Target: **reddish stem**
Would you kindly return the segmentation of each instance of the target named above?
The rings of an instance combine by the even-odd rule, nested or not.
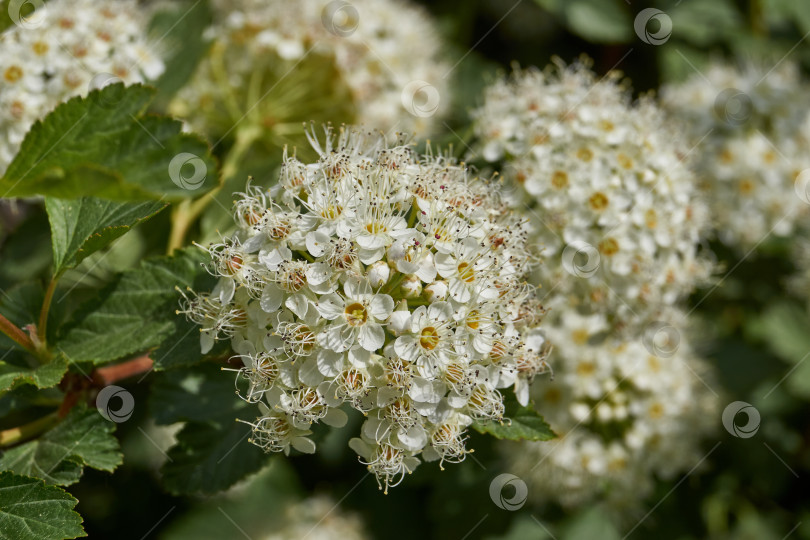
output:
[[[96,369],[91,375],[95,385],[102,387],[109,385],[124,379],[150,371],[153,367],[153,360],[147,355],[143,355],[116,365],[108,366]]]
[[[30,338],[23,331],[2,315],[0,315],[0,331],[30,352],[36,354],[36,347]]]

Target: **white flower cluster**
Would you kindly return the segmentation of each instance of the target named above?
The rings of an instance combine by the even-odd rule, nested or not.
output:
[[[346,416],[338,407],[345,404],[367,415],[360,437],[350,444],[386,489],[415,468],[420,459],[456,462],[465,458],[465,430],[473,421],[500,421],[504,412],[502,388],[513,387],[519,401],[526,405],[532,378],[547,371],[545,342],[537,326],[544,310],[524,279],[534,260],[526,243],[528,223],[495,199],[488,181],[469,177],[466,168],[447,157],[430,153],[419,157],[408,144],[387,147],[384,136],[343,128],[337,137],[328,127],[323,145],[311,133],[310,140],[321,159],[308,165],[285,155],[278,183],[269,193],[250,185],[234,204],[238,233],[209,249],[219,282],[213,293],[190,296],[182,311],[202,327],[202,348],[206,352],[217,338],[227,337],[245,364],[238,375],[247,379],[246,401],[262,401],[262,415],[253,425],[253,442],[269,451],[315,451],[308,437],[312,423],[343,424]]]
[[[301,122],[346,118],[370,128],[424,135],[430,131],[434,114],[440,114],[448,101],[448,89],[443,76],[447,67],[439,58],[441,47],[438,35],[426,13],[404,0],[299,0],[294,2],[258,0],[214,0],[215,22],[209,33],[213,39],[213,46],[192,80],[172,106],[173,111],[189,120],[198,131],[219,137],[224,135],[238,122],[253,121],[270,133],[275,143],[286,142],[285,136],[301,131]]]
[[[88,93],[96,82],[99,87],[114,78],[129,84],[156,79],[164,70],[164,62],[151,48],[145,36],[148,19],[135,0],[51,0],[26,17],[17,17],[19,24],[13,24],[0,34],[0,173],[4,172],[16,154],[25,135],[34,122],[44,116],[66,99]]]
[[[614,326],[643,324],[693,290],[696,283],[708,276],[708,264],[698,256],[697,246],[707,213],[697,200],[693,178],[683,161],[685,152],[658,108],[647,98],[632,106],[629,94],[619,83],[615,73],[598,80],[583,62],[567,67],[558,64],[545,71],[532,69],[515,72],[511,78],[499,80],[485,91],[484,103],[474,114],[481,152],[487,161],[503,161],[503,174],[515,184],[517,194],[539,221],[537,240],[545,249],[539,278],[542,285],[553,284],[544,300],[550,308],[572,306],[611,316]]]
[[[537,276],[544,288],[543,302],[552,309],[543,331],[554,349],[550,359],[558,378],[536,389],[537,405],[560,438],[513,454],[517,470],[540,486],[537,490],[567,506],[578,505],[602,494],[617,506],[632,505],[651,492],[654,475],[666,476],[694,465],[699,442],[715,402],[691,371],[700,367],[684,342],[675,353],[654,339],[678,337],[677,329],[657,321],[681,320],[677,306],[710,272],[711,266],[699,250],[700,239],[708,219],[693,177],[684,161],[687,152],[655,103],[646,97],[634,104],[614,73],[599,81],[584,63],[566,67],[560,64],[545,71],[521,70],[487,88],[483,106],[474,113],[480,150],[486,160],[503,164],[503,173],[514,185],[512,205],[526,204],[538,225],[535,239],[545,251]]]
[[[562,316],[562,324],[546,331],[555,348],[555,381],[536,383],[537,405],[559,437],[547,443],[531,443],[511,451],[516,473],[532,483],[532,492],[547,500],[552,499],[567,507],[576,506],[601,498],[617,511],[631,515],[641,500],[653,492],[655,477],[667,478],[694,467],[701,458],[699,440],[713,429],[718,417],[717,401],[701,380],[706,378],[703,365],[693,354],[684,338],[664,335],[656,341],[661,350],[650,352],[649,345],[640,340],[607,340],[598,346],[589,343],[608,327],[606,320],[598,315],[580,316],[570,310]]]
[[[669,110],[674,122],[681,122],[689,131],[698,156],[695,165],[704,197],[710,206],[717,235],[726,244],[748,251],[772,235],[787,237],[807,218],[810,199],[807,186],[810,178],[800,178],[800,173],[810,167],[810,155],[807,151],[810,140],[810,94],[807,85],[801,82],[798,68],[789,62],[783,62],[774,68],[749,64],[739,69],[731,65],[715,64],[682,84],[665,87],[662,91],[662,102]],[[796,190],[797,180],[805,182]]]
[[[316,540],[364,540],[370,537],[364,531],[363,524],[358,515],[343,512],[333,500],[323,495],[316,495],[290,505],[285,510],[285,522],[283,526],[265,538],[265,540],[299,540],[303,539]]]

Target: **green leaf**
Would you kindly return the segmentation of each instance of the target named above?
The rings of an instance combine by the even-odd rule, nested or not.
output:
[[[168,451],[168,460],[161,470],[165,487],[174,494],[184,494],[197,493],[210,494],[226,489],[253,472],[258,471],[265,462],[265,455],[259,448],[248,442],[251,431],[250,427],[243,423],[239,423],[233,418],[214,423],[190,422],[177,435],[177,444]],[[232,400],[237,401],[237,397],[233,395]]]
[[[672,21],[673,34],[679,38],[698,46],[705,46],[715,43],[724,43],[728,35],[740,33],[743,21],[736,7],[728,0],[715,0],[708,2],[701,0],[685,0],[667,12]]]
[[[0,540],[59,540],[87,536],[81,525],[82,519],[73,509],[79,501],[58,487],[45,485],[41,480],[6,472],[0,472]]]
[[[17,386],[25,384],[30,384],[34,385],[38,388],[48,388],[57,385],[62,379],[67,370],[67,361],[63,355],[56,355],[49,363],[34,367],[30,367],[19,362],[5,361],[0,361],[0,393],[3,393]]]
[[[810,318],[803,309],[788,302],[782,302],[771,305],[760,317],[750,319],[745,329],[754,337],[767,343],[774,352],[786,361],[793,363],[801,362],[810,354]]]
[[[187,0],[161,5],[151,20],[148,33],[160,42],[162,56],[166,65],[165,71],[155,83],[158,93],[154,104],[164,109],[174,94],[189,81],[201,59],[205,56],[210,43],[203,37],[206,29],[211,23],[212,15],[208,1]]]
[[[566,24],[572,32],[591,42],[598,43],[625,43],[631,40],[633,36],[633,21],[628,10],[622,0],[570,0],[565,3],[563,8]]]
[[[112,435],[116,424],[103,418],[96,409],[89,409],[83,406],[77,406],[55,427],[37,439],[8,450],[0,458],[0,469],[10,470],[16,473],[42,478],[49,484],[68,485],[78,481],[82,474],[84,466],[110,472],[123,462],[117,439]]]
[[[214,279],[199,266],[206,259],[198,248],[189,248],[172,256],[145,260],[137,269],[124,272],[119,279],[100,292],[98,296],[80,310],[73,325],[67,328],[57,340],[56,347],[67,355],[71,362],[92,362],[96,364],[115,360],[156,347],[175,333],[177,327],[184,320],[174,313],[178,307],[179,294],[175,288],[191,286],[200,290],[211,290]],[[199,355],[199,343],[196,350]]]
[[[202,365],[192,370],[174,370],[158,374],[152,383],[149,407],[156,424],[172,424],[178,422],[200,422],[215,421],[226,423],[233,421],[238,411],[251,406],[235,396],[234,372],[223,371],[218,365]]]
[[[164,203],[153,201],[137,203],[114,202],[93,197],[84,197],[77,199],[61,199],[46,197],[45,202],[51,226],[55,274],[59,274],[67,268],[75,267],[87,256],[105,247],[141,222],[149,219],[165,207]]]
[[[473,422],[472,427],[478,432],[491,435],[497,439],[503,439],[517,441],[523,440],[538,441],[545,441],[553,439],[556,435],[538,412],[533,408],[532,404],[525,407],[519,406],[515,400],[507,400],[505,417],[502,424],[494,421],[486,422]]]
[[[205,142],[193,135],[181,133],[182,123],[170,118],[143,114],[154,95],[155,90],[138,84],[126,87],[120,82],[89,93],[87,97],[75,97],[60,105],[41,121],[37,121],[25,137],[18,154],[0,180],[0,197],[23,197],[37,195],[71,198],[91,195],[116,200],[126,200],[154,198],[173,200],[199,194],[216,185],[215,166]],[[198,181],[185,183],[190,189],[184,189],[181,176]],[[204,178],[195,175],[198,171]]]
[[[196,367],[193,373],[183,370],[164,373],[156,382],[150,401],[150,408],[158,423],[172,423],[184,420],[188,422],[177,436],[177,443],[168,452],[169,459],[162,469],[165,488],[174,493],[200,493],[211,494],[229,487],[249,474],[258,470],[265,462],[265,455],[259,448],[248,442],[251,427],[235,419],[253,420],[257,413],[255,406],[246,403],[235,395],[233,373],[222,372],[216,364]]]
[[[207,358],[217,358],[230,356],[230,340],[218,340],[210,351],[204,355],[201,353],[200,338],[200,327],[182,317],[177,317],[174,321],[174,332],[164,339],[151,355],[154,362],[154,367],[156,371],[192,366]]]

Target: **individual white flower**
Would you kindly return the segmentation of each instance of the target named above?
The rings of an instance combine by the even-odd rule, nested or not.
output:
[[[532,69],[517,71],[509,78],[498,80],[485,91],[483,105],[473,113],[479,151],[485,159],[502,164],[502,173],[513,192],[504,197],[519,207],[526,205],[538,224],[532,239],[543,247],[544,263],[539,268],[537,279],[548,292],[543,301],[553,309],[574,306],[582,310],[609,315],[615,328],[639,328],[688,294],[708,276],[710,266],[698,249],[701,233],[706,225],[706,212],[684,158],[688,151],[659,108],[648,97],[631,104],[629,92],[619,83],[615,72],[599,80],[583,62],[566,67],[562,63],[543,71]]]
[[[147,36],[148,14],[133,0],[51,0],[36,9],[36,25],[12,25],[0,33],[0,175],[4,172],[16,154],[25,135],[36,120],[41,119],[60,103],[72,97],[82,95],[109,82],[140,83],[156,80],[164,70],[164,63]]]
[[[237,389],[244,400],[261,403],[261,415],[253,424],[253,441],[268,451],[315,450],[307,435],[315,422],[340,427],[347,421],[341,405],[366,415],[359,437],[350,443],[384,490],[398,483],[420,463],[420,454],[441,464],[461,461],[467,453],[464,434],[471,422],[501,422],[505,413],[502,390],[513,389],[522,405],[528,403],[528,387],[537,374],[548,372],[547,347],[537,330],[543,309],[525,278],[536,260],[527,244],[526,223],[491,193],[489,181],[470,178],[465,167],[444,154],[417,155],[408,143],[387,147],[384,136],[348,127],[336,133],[328,127],[323,142],[310,135],[319,160],[306,165],[287,155],[281,171],[281,181],[267,193],[250,184],[235,203],[234,216],[238,229],[233,236],[207,248],[213,262],[208,270],[220,278],[214,291],[186,298],[181,312],[202,327],[201,345],[207,352],[217,339],[228,339],[245,366],[237,371]],[[326,205],[324,194],[324,179],[328,179],[333,195]]]
[[[709,202],[714,230],[721,241],[746,253],[770,237],[788,237],[808,218],[809,213],[807,181],[799,175],[810,167],[810,157],[806,150],[810,140],[810,123],[808,85],[801,80],[798,66],[788,61],[774,66],[750,63],[740,66],[715,63],[683,83],[665,86],[662,90],[662,102],[671,115],[671,122],[680,124],[689,134],[694,145],[695,167],[703,197]]]
[[[333,294],[322,296],[316,305],[321,316],[331,322],[321,337],[323,346],[336,352],[342,352],[351,349],[355,342],[368,352],[373,352],[381,348],[386,337],[382,325],[394,311],[394,300],[388,294],[374,294],[369,283],[352,277],[344,282],[344,296]]]
[[[214,0],[214,22],[207,32],[213,43],[190,82],[171,105],[172,112],[190,122],[198,131],[216,139],[226,136],[235,126],[256,133],[275,146],[281,146],[301,133],[301,123],[307,121],[345,120],[390,132],[429,134],[435,120],[448,107],[449,93],[444,75],[449,67],[440,59],[441,43],[433,23],[422,9],[404,0],[354,0],[340,4],[327,0],[300,0],[293,3],[277,0]],[[429,97],[428,110],[422,111],[419,105],[425,98]]]

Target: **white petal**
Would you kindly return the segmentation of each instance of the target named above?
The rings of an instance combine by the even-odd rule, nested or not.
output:
[[[361,457],[366,461],[370,461],[372,457],[373,453],[373,447],[359,438],[353,438],[348,442],[349,447],[357,453]]]
[[[427,443],[427,432],[422,426],[417,424],[406,431],[403,430],[398,432],[397,437],[399,441],[407,450],[414,451],[420,451]]]
[[[326,263],[315,263],[308,266],[306,273],[307,282],[312,285],[318,285],[327,281],[332,276],[332,270]]]
[[[347,354],[349,362],[355,367],[361,368],[368,367],[371,362],[371,353],[367,350],[360,348],[355,347],[355,348],[349,350],[348,354]]]
[[[460,303],[465,303],[469,301],[472,295],[466,283],[458,279],[454,278],[449,281],[449,291],[452,299]]]
[[[358,342],[362,347],[368,351],[376,351],[383,346],[385,338],[385,334],[383,329],[378,323],[368,322],[359,328]]]
[[[452,307],[448,302],[442,301],[434,302],[427,308],[427,316],[431,319],[437,321],[446,321],[451,319],[454,312]]]
[[[321,297],[317,303],[316,308],[321,315],[323,317],[328,320],[333,320],[342,314],[345,306],[342,298],[335,294],[330,294]]]
[[[437,253],[434,258],[434,265],[439,274],[444,278],[451,277],[457,273],[457,267],[455,259],[450,255],[443,253]]]
[[[309,300],[304,295],[299,293],[300,294],[295,294],[287,298],[284,305],[297,316],[302,319],[306,318],[307,312],[309,308],[310,304]]]
[[[200,332],[200,339],[201,353],[206,354],[212,349],[215,342],[214,336],[209,332]]]
[[[323,376],[330,377],[335,377],[340,373],[343,368],[344,362],[344,353],[340,353],[327,349],[320,349],[317,354],[318,369]]]
[[[332,427],[340,428],[346,425],[348,418],[345,412],[339,409],[331,408],[323,418],[323,422]]]
[[[401,357],[407,361],[412,362],[416,360],[420,356],[420,352],[417,340],[414,336],[407,335],[405,336],[401,336],[395,341],[394,348],[396,353]]]
[[[291,442],[293,447],[300,452],[307,454],[313,454],[316,450],[316,446],[314,442],[307,438],[303,437],[294,437]]]
[[[379,321],[387,320],[393,311],[395,305],[392,297],[386,294],[378,294],[373,297],[369,306],[369,311],[372,316]]]
[[[260,306],[265,312],[272,313],[278,310],[284,298],[284,292],[273,283],[268,283],[265,287],[260,300]]]
[[[314,257],[318,257],[322,256],[330,239],[327,235],[319,231],[307,233],[306,240],[306,246],[309,253]]]
[[[323,377],[318,368],[318,363],[316,357],[313,356],[309,358],[300,366],[298,376],[300,381],[307,386],[316,386],[323,381]]]

